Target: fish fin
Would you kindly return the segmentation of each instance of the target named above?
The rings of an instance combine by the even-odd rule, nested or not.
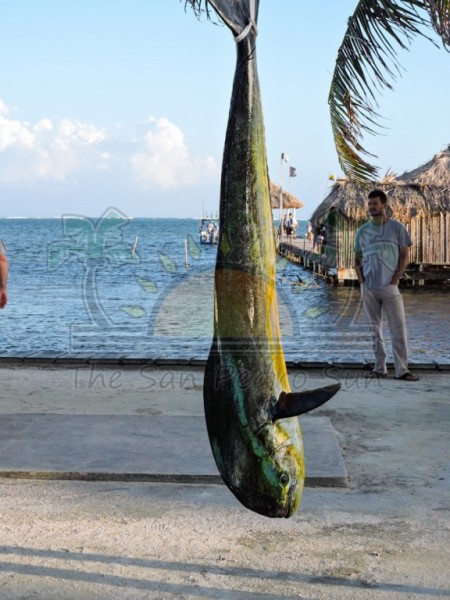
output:
[[[329,400],[339,391],[342,384],[338,383],[313,390],[309,390],[300,392],[282,392],[279,397],[278,401],[272,406],[272,420],[275,421],[279,419],[297,416],[310,411],[320,406]]]

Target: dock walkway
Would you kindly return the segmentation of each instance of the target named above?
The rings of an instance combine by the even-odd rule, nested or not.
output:
[[[326,246],[320,247],[314,247],[311,241],[303,237],[287,238],[283,235],[283,239],[277,244],[277,253],[290,261],[298,264],[313,272],[313,273],[326,279],[328,283],[335,284],[343,284],[347,282],[353,283],[358,280],[354,269],[336,269],[335,252]]]
[[[283,240],[277,244],[277,252],[290,261],[298,264],[327,280],[329,284],[354,285],[358,281],[355,269],[351,267],[338,267],[336,250],[330,246],[314,248],[312,242],[305,238],[287,238],[283,235]],[[407,266],[404,277],[404,284],[423,286],[430,284],[446,285],[450,280],[450,264],[446,263],[433,264],[423,263],[418,264],[412,263]]]

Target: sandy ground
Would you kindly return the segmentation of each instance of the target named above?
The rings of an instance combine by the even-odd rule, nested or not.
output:
[[[252,513],[240,506],[224,485],[139,484],[41,481],[0,479],[0,599],[84,600],[109,599],[189,599],[206,598],[238,600],[385,598],[389,599],[450,598],[450,492],[449,451],[450,373],[422,372],[419,383],[393,381],[367,382],[359,372],[326,372],[291,372],[292,387],[317,386],[339,376],[344,387],[338,396],[316,413],[329,416],[338,434],[349,477],[349,488],[305,489],[299,512],[289,520],[271,520]],[[202,414],[201,371],[121,369],[15,368],[0,366],[0,414],[24,412],[70,414]]]

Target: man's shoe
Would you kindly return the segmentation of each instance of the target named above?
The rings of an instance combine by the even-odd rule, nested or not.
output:
[[[403,376],[398,377],[394,377],[394,379],[408,381],[418,381],[420,378],[410,372],[407,372],[402,375]]]
[[[371,372],[366,374],[366,378],[369,379],[374,379],[387,378],[388,374],[389,373],[380,373],[376,371],[371,371]]]

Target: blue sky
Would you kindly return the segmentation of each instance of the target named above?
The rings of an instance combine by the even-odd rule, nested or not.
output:
[[[235,45],[228,29],[198,19],[178,0],[40,0],[17,0],[2,4],[2,32],[0,46],[0,217],[23,216],[58,216],[69,213],[99,217],[108,206],[115,206],[129,216],[166,217],[200,217],[203,209],[215,211],[218,207],[221,161],[235,61]],[[284,184],[306,204],[298,216],[306,219],[325,196],[329,173],[340,175],[329,122],[327,99],[335,58],[349,18],[356,6],[356,0],[323,0],[320,4],[302,0],[260,0],[258,63],[263,102],[270,178],[280,183],[280,153],[285,152],[299,175],[289,181],[284,167]],[[376,156],[382,174],[389,169],[399,173],[422,164],[450,143],[450,54],[423,40],[416,39],[409,52],[398,53],[406,72],[396,82],[394,92],[385,91],[378,104],[388,130],[378,138],[366,137],[365,144]]]

